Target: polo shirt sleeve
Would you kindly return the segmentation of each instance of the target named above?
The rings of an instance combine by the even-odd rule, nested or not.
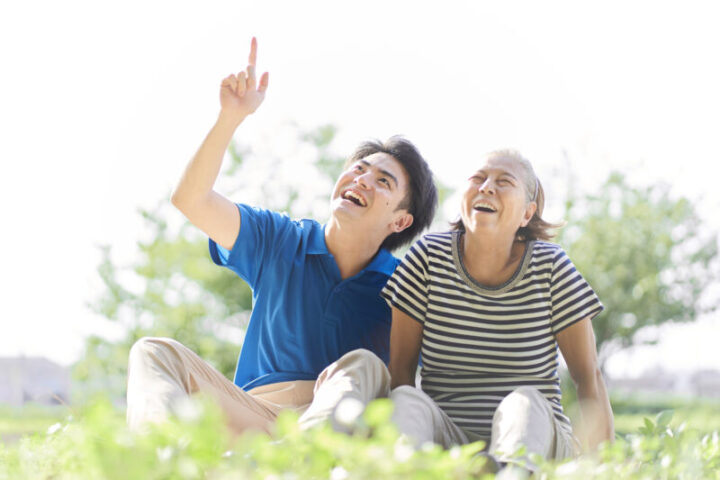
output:
[[[283,249],[282,245],[294,239],[296,230],[288,216],[275,212],[242,204],[237,204],[241,218],[241,224],[239,233],[232,250],[227,250],[209,238],[209,249],[212,260],[218,265],[226,267],[241,276],[253,289],[259,280],[262,270],[276,261]]]
[[[559,246],[553,260],[550,291],[552,304],[551,321],[551,328],[555,334],[587,317],[593,318],[605,308],[591,287],[576,268],[564,251]]]
[[[381,292],[382,296],[390,306],[399,309],[420,323],[424,323],[427,310],[428,298],[428,249],[421,238],[410,248]]]

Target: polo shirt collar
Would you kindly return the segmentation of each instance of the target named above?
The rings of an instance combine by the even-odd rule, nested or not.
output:
[[[367,267],[362,271],[372,271],[381,273],[391,277],[397,265],[397,260],[390,252],[385,249],[380,249]],[[325,241],[324,232],[326,225],[321,226],[316,224],[309,233],[307,252],[309,254],[329,254]]]
[[[307,254],[329,254],[326,244],[324,234],[325,225],[320,225],[314,222],[308,236]]]
[[[392,275],[397,265],[397,260],[388,250],[381,248],[370,263],[365,269],[367,271],[375,271],[387,275],[388,277]]]

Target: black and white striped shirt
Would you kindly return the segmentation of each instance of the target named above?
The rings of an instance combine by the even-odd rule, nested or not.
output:
[[[576,269],[562,248],[555,244],[539,241],[528,241],[522,262],[512,277],[503,285],[496,287],[484,287],[472,279],[463,266],[459,232],[425,234],[413,245],[383,290],[382,295],[391,306],[399,309],[423,325],[421,387],[458,426],[489,441],[493,414],[500,401],[519,386],[535,387],[551,402],[557,419],[570,430],[570,423],[562,409],[558,370],[558,351],[555,334],[586,317],[593,317],[604,309],[598,297]]]

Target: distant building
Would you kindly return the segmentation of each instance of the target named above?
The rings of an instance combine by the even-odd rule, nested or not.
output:
[[[59,365],[43,357],[16,357],[12,358],[0,358],[0,404],[15,406],[21,406],[30,402],[48,405],[53,405],[63,403],[69,403],[71,378],[70,369]]]
[[[707,369],[699,370],[693,373],[690,380],[693,387],[697,395],[705,397],[720,398],[720,371]]]
[[[608,388],[613,391],[627,394],[638,393],[652,394],[671,393],[686,396],[710,398],[720,398],[720,371],[705,369],[692,372],[669,372],[660,367],[655,367],[644,372],[641,376],[630,378],[607,378]]]

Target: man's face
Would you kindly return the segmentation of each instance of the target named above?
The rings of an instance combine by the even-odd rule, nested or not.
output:
[[[407,174],[401,164],[390,155],[380,152],[368,156],[350,165],[340,176],[335,185],[331,200],[332,215],[343,221],[349,220],[366,224],[366,228],[374,230],[378,229],[387,230],[387,235],[403,229],[410,225],[397,225],[408,222],[401,217],[409,215],[406,209],[397,209],[405,198],[409,187]]]

